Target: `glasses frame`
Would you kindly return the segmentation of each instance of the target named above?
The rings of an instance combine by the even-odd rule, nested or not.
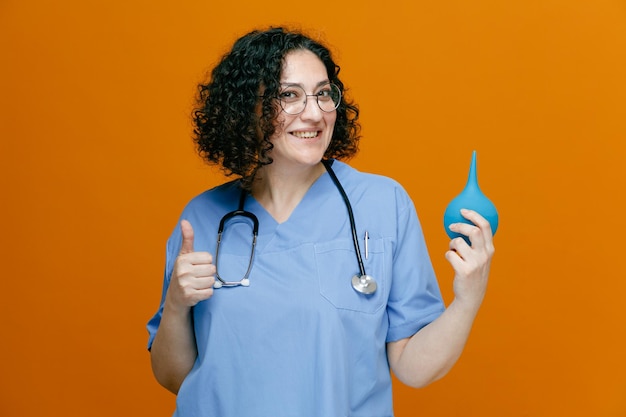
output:
[[[302,108],[299,112],[295,113],[288,112],[285,108],[283,101],[280,97],[273,97],[278,101],[282,111],[290,115],[298,115],[302,113],[306,110],[306,106],[308,102],[308,97],[315,97],[318,108],[325,113],[331,113],[337,110],[341,103],[343,96],[341,89],[335,83],[329,82],[320,86],[319,88],[322,88],[326,86],[330,86],[336,88],[338,95],[338,100],[333,109],[331,110],[324,110],[319,102],[319,96],[316,94],[307,94],[304,88],[299,85],[289,85],[289,87],[296,87],[300,89],[304,92],[304,100]],[[263,95],[259,97],[265,98],[266,96]]]

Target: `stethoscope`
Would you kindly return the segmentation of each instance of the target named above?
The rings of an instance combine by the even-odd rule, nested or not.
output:
[[[219,224],[218,231],[217,244],[215,252],[216,281],[214,284],[214,288],[241,286],[246,287],[250,285],[249,275],[252,268],[257,240],[258,235],[259,223],[258,218],[252,213],[244,210],[244,204],[247,192],[242,189],[237,210],[227,213],[221,220]],[[242,216],[251,220],[252,224],[252,243],[248,266],[243,278],[238,281],[228,281],[221,277],[219,273],[219,253],[222,236],[227,222],[237,216]],[[374,278],[366,274],[364,265],[361,254],[353,211],[348,197],[345,191],[331,167],[333,161],[323,160],[323,164],[343,199],[348,212],[353,243],[359,268],[359,273],[354,275],[351,280],[352,286],[356,292],[368,295],[374,293],[377,288],[377,284]]]

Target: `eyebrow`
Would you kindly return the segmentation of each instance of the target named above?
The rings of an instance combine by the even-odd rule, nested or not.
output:
[[[280,83],[281,87],[286,87],[297,86],[303,88],[301,89],[305,89],[303,84],[301,83],[294,83],[282,82]],[[321,81],[316,84],[316,87],[318,87],[322,86],[326,84],[330,84],[330,80],[326,79],[328,80]]]

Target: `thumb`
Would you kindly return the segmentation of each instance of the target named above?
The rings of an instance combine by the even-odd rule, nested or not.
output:
[[[179,254],[184,254],[194,252],[194,232],[192,226],[188,220],[182,220],[181,223],[182,243],[181,248]]]

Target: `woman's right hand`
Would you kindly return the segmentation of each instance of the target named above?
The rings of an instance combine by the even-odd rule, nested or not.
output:
[[[153,372],[158,382],[172,392],[177,393],[182,383],[192,368],[197,357],[197,349],[193,327],[191,308],[199,302],[210,298],[213,294],[214,277],[216,270],[209,252],[194,252],[194,232],[190,223],[186,220],[182,220],[181,224],[182,242],[180,252],[175,262],[167,293],[160,325],[151,348],[151,357]]]
[[[208,252],[194,252],[194,232],[192,226],[188,220],[182,220],[181,224],[182,242],[179,254],[175,262],[166,298],[166,302],[170,304],[170,308],[181,310],[189,309],[194,306],[199,302],[210,298],[213,294],[213,285],[215,281],[216,268],[212,261],[212,255]]]

